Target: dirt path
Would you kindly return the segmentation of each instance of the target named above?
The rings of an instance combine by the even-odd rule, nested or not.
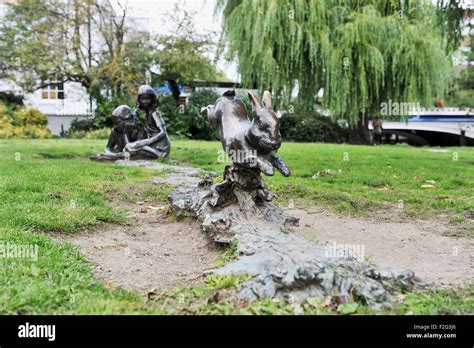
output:
[[[144,206],[133,206],[132,212],[136,214],[135,221],[127,225],[106,224],[95,231],[67,236],[62,235],[56,237],[77,245],[85,256],[95,265],[94,272],[99,279],[106,283],[114,286],[146,292],[152,289],[164,290],[179,286],[188,286],[199,282],[202,272],[215,266],[219,252],[214,244],[202,231],[198,222],[188,220],[176,222],[166,216],[167,207],[163,206],[143,212]],[[380,267],[412,269],[419,276],[438,287],[457,285],[474,281],[474,244],[472,239],[466,238],[447,237],[442,235],[450,226],[434,221],[386,222],[337,215],[326,211],[318,207],[312,207],[306,210],[290,209],[290,213],[300,218],[300,226],[290,229],[290,233],[294,233],[305,237],[310,240],[327,240],[330,244],[363,245],[366,258]]]
[[[94,271],[98,278],[107,283],[124,288],[145,291],[153,289],[168,289],[179,285],[188,286],[200,280],[202,272],[215,266],[219,252],[213,242],[202,232],[199,222],[190,220],[177,222],[167,216],[167,206],[151,207],[138,204],[124,205],[135,215],[134,221],[127,225],[106,224],[93,232],[77,234],[70,236],[60,235],[55,238],[68,241],[78,246],[83,254],[95,264]],[[388,214],[384,220],[374,220],[337,215],[318,207],[313,206],[305,209],[289,209],[291,214],[300,218],[300,226],[290,229],[289,233],[294,233],[312,240],[326,240],[332,245],[357,245],[364,248],[364,256],[377,266],[389,268],[405,268],[413,270],[415,274],[438,287],[474,282],[474,239],[470,237],[455,237],[449,236],[453,228],[448,222],[410,219],[405,222],[393,218]],[[166,165],[157,162],[143,161],[121,163],[122,165],[147,167],[151,170],[170,170],[176,172],[167,178],[157,178],[154,183],[163,183],[181,186],[195,186],[199,178],[199,169]],[[140,188],[130,188],[130,195]],[[118,200],[111,196],[112,201]]]
[[[200,230],[200,226],[197,222],[188,220],[176,222],[166,217],[166,207],[160,207],[153,209],[148,208],[146,213],[140,211],[145,210],[144,206],[137,206],[132,209],[137,215],[134,222],[127,225],[106,224],[94,231],[67,236],[62,235],[56,237],[78,246],[80,250],[94,265],[94,273],[101,281],[114,286],[146,292],[152,289],[162,290],[173,288],[179,285],[188,286],[199,281],[203,271],[213,267],[217,261],[218,250],[211,240]]]
[[[301,235],[311,240],[326,240],[332,245],[346,244],[351,245],[358,244],[364,247],[365,255],[372,262],[381,267],[394,268],[407,268],[412,270],[419,276],[437,286],[445,286],[470,282],[474,282],[474,242],[472,238],[458,238],[441,235],[449,229],[449,225],[439,222],[422,220],[418,221],[398,222],[385,222],[336,215],[316,207],[305,210],[297,209],[288,210],[292,214],[300,218],[300,227],[290,229],[290,233]]]

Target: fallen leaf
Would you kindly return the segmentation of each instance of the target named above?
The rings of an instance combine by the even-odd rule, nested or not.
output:
[[[341,314],[351,314],[357,311],[357,310],[359,306],[357,302],[349,302],[351,303],[347,303],[341,304],[338,308],[338,312]]]

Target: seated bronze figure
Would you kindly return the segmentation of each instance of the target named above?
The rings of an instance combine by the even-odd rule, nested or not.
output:
[[[170,150],[170,143],[166,128],[165,122],[157,110],[158,100],[154,91],[149,85],[143,85],[138,89],[137,102],[137,110],[133,111],[126,105],[121,105],[115,109],[112,115],[113,121],[113,127],[107,143],[105,152],[94,156],[90,156],[90,160],[107,161],[114,161],[120,159],[148,159],[165,158],[169,156]],[[139,117],[139,111],[145,111],[146,124],[142,123]]]

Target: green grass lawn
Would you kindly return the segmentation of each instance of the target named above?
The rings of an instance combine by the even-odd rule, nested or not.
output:
[[[239,279],[212,277],[200,286],[167,292],[155,299],[146,299],[141,294],[107,287],[97,282],[92,275],[90,265],[72,245],[56,243],[47,233],[70,233],[105,222],[125,223],[127,216],[110,198],[127,200],[127,191],[134,187],[146,187],[146,199],[163,202],[171,188],[145,185],[158,175],[142,168],[121,167],[88,161],[87,156],[103,149],[105,141],[52,139],[48,140],[0,140],[0,247],[7,245],[39,245],[38,261],[22,258],[0,258],[0,313],[7,314],[182,313],[290,313],[294,310],[285,303],[266,300],[242,307],[225,298],[217,303],[207,302],[218,291],[231,292]],[[346,214],[369,215],[375,212],[386,211],[404,216],[443,217],[466,231],[472,231],[474,172],[474,148],[449,148],[449,152],[430,152],[425,148],[413,148],[406,146],[390,146],[374,147],[342,145],[285,143],[279,153],[293,171],[292,178],[285,178],[278,174],[266,179],[271,189],[279,195],[279,200],[283,205],[293,198],[296,205],[318,204]],[[473,312],[472,287],[459,289],[407,294],[404,300],[392,312],[421,314]],[[216,142],[190,141],[173,141],[171,159],[221,173],[225,164],[217,162],[221,145]],[[302,308],[309,314],[322,314],[331,312],[315,299]],[[356,305],[343,309],[342,313],[371,313],[363,305]]]
[[[280,195],[283,200],[292,198],[303,205],[309,201],[332,208],[341,212],[359,214],[368,214],[374,209],[390,207],[410,216],[433,216],[443,212],[455,215],[458,221],[474,217],[474,201],[473,197],[474,177],[474,148],[449,148],[448,152],[431,152],[426,148],[416,148],[403,145],[374,147],[327,144],[284,143],[279,153],[292,170],[292,178],[288,179],[278,174],[266,179],[271,189]],[[222,171],[224,165],[217,163],[217,152],[222,148],[218,142],[178,142],[173,143],[173,158],[188,163],[218,172]],[[332,172],[325,173],[326,168]],[[313,176],[321,171],[318,177]]]

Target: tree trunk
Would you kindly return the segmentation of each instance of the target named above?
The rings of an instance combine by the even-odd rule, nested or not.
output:
[[[370,145],[373,143],[369,133],[368,126],[368,114],[360,112],[357,123],[349,126],[348,137],[348,144],[361,144]]]

